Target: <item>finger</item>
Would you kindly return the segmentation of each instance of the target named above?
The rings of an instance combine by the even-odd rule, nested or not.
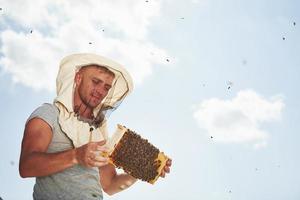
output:
[[[172,159],[168,159],[166,163],[166,164],[169,168],[172,164]]]
[[[95,150],[99,147],[102,147],[106,142],[106,140],[103,140],[99,142],[92,142],[88,143],[90,148],[90,149]]]
[[[160,177],[164,178],[165,176],[165,172],[163,170],[160,175]]]
[[[108,152],[109,150],[110,149],[106,146],[99,146],[99,144],[96,148],[97,152],[98,151]]]
[[[94,160],[104,161],[108,160],[108,156],[106,156],[107,154],[105,152],[101,151],[92,151],[91,154],[94,155],[90,157]]]
[[[89,167],[93,167],[94,162],[92,158],[90,157],[88,157],[86,162],[85,165],[85,166]]]
[[[166,166],[164,168],[164,172],[167,173],[169,173],[170,172],[170,168]]]
[[[93,159],[97,156],[91,151],[89,155],[88,154],[88,158]]]
[[[99,162],[108,162],[109,159],[100,155],[98,156],[97,156],[92,160]]]
[[[99,162],[95,161],[92,163],[94,167],[101,167],[108,164],[108,160],[107,162]]]
[[[85,165],[88,167],[100,167],[108,164],[108,159],[101,157],[103,158],[96,158],[98,157],[93,158],[89,157],[88,156],[87,161]]]
[[[103,140],[95,143],[97,143],[97,145],[101,146],[105,145],[106,141],[107,140]]]

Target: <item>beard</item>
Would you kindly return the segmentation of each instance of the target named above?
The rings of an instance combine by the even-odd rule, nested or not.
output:
[[[102,97],[98,97],[94,96],[91,92],[91,94],[85,96],[81,95],[80,94],[83,103],[89,108],[92,109],[96,108],[101,102],[103,99]]]
[[[83,104],[84,107],[85,105],[87,109],[91,109],[92,110],[96,108],[102,101],[104,99],[103,95],[97,92],[93,89],[92,90],[82,84],[80,84],[78,88],[78,95],[80,99],[80,100]]]

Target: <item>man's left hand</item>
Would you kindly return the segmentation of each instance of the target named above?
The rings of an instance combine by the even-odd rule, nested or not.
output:
[[[170,168],[172,164],[172,160],[170,159],[168,159],[165,166],[162,171],[160,175],[160,177],[164,177],[163,178],[165,177],[167,173],[170,173]]]

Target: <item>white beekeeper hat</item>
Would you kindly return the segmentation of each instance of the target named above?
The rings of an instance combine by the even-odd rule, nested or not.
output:
[[[92,135],[93,141],[99,141],[107,138],[106,127],[106,119],[109,114],[118,107],[127,95],[132,91],[133,87],[132,79],[126,69],[119,64],[107,58],[94,54],[84,53],[82,54],[72,54],[62,59],[56,81],[56,88],[57,96],[54,101],[60,112],[59,117],[59,123],[63,131],[72,141],[75,147],[80,146],[89,142],[90,137],[88,133],[92,125],[94,129]],[[73,106],[75,84],[74,80],[76,72],[83,66],[95,65],[105,67],[114,73],[115,76],[112,87],[109,91],[108,95],[103,100],[93,111],[94,116],[96,117],[92,124],[79,120],[74,110],[74,104]]]

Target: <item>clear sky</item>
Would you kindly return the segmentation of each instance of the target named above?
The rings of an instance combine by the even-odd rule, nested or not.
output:
[[[19,156],[25,121],[32,111],[44,102],[51,102],[55,96],[55,80],[60,60],[65,56],[72,53],[86,52],[97,53],[115,60],[124,65],[133,76],[135,87],[134,91],[110,117],[109,129],[112,135],[118,123],[125,125],[143,136],[173,159],[171,173],[164,179],[159,179],[155,185],[139,182],[129,189],[113,196],[105,195],[105,199],[125,199],[216,200],[300,200],[299,145],[300,93],[298,88],[300,80],[300,2],[296,0],[254,0],[250,1],[234,0],[122,0],[51,1],[7,0],[0,0],[0,100],[1,104],[0,127],[0,197],[5,200],[32,199],[32,190],[34,179],[23,179],[19,177],[18,170]]]

